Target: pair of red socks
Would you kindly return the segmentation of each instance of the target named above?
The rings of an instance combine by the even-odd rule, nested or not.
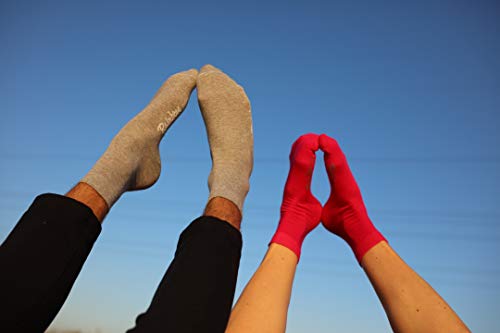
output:
[[[380,242],[385,240],[381,233],[376,229],[369,218],[358,186],[351,172],[345,156],[336,141],[327,135],[306,134],[297,139],[292,147],[290,155],[290,170],[285,187],[281,209],[281,215],[278,228],[271,242],[285,246],[291,250],[300,258],[302,244],[307,234],[318,226],[320,222],[330,231],[342,238],[349,244],[359,263],[367,251]],[[324,160],[331,188],[330,196],[324,207],[313,195],[310,188],[316,157],[315,152],[320,149],[324,152]]]

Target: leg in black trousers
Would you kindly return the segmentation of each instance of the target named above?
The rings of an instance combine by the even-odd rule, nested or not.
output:
[[[36,198],[32,205],[22,217],[0,248],[0,327],[1,332],[43,332],[50,324],[64,303],[101,229],[101,225],[89,208],[80,202],[63,196],[52,194],[45,194]]]
[[[0,248],[0,330],[7,332],[43,332],[50,324],[64,303],[101,229],[99,222],[88,207],[73,199],[53,194],[38,196]],[[137,318],[136,327],[129,332],[223,332],[228,320],[233,299],[241,250],[241,235],[238,230],[222,220],[211,217],[201,217],[188,226],[181,235],[174,260],[164,276],[148,310]]]
[[[178,333],[191,332],[224,333],[228,321],[234,296],[241,251],[242,242],[240,232],[228,223],[213,217],[201,217],[194,221],[181,234],[174,259],[163,278],[147,311],[136,319],[136,327],[127,332],[131,333],[162,332],[173,332]]]

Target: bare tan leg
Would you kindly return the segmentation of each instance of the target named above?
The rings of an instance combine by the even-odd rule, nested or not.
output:
[[[206,216],[216,217],[229,223],[233,226],[239,230],[241,225],[242,215],[238,207],[234,203],[229,200],[222,197],[216,197],[209,200],[207,204],[203,215]]]
[[[381,242],[368,251],[362,259],[361,264],[381,301],[394,331],[406,333],[411,332],[431,333],[436,332],[471,332],[451,308],[427,282],[408,266],[386,242]]]
[[[245,288],[242,294],[236,304],[231,314],[226,333],[280,333],[285,332],[286,326],[288,308],[290,301],[293,282],[298,261],[296,254],[289,249],[281,245],[272,243],[270,246],[261,264]]]
[[[89,207],[100,222],[102,222],[109,211],[109,208],[106,202],[98,192],[89,185],[85,183],[80,182],[67,193],[66,196],[76,200],[84,204]]]

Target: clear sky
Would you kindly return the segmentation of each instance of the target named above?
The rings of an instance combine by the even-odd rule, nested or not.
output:
[[[252,103],[255,140],[255,164],[243,224],[244,247],[236,297],[260,262],[277,223],[290,146],[299,135],[309,132],[326,133],[337,138],[347,155],[373,220],[399,254],[441,293],[474,332],[496,332],[500,327],[500,270],[498,266],[500,231],[500,80],[500,5],[495,1],[181,1],[4,1],[0,1],[0,239],[4,239],[36,194],[47,192],[64,193],[88,171],[117,131],[147,103],[164,79],[175,72],[211,63],[223,69],[244,86]],[[135,316],[146,308],[172,256],[179,232],[202,211],[208,193],[206,179],[211,166],[206,134],[194,93],[183,115],[169,131],[161,145],[163,171],[159,182],[150,190],[124,195],[104,222],[103,231],[53,327],[116,333],[132,326]],[[378,300],[345,242],[320,227],[307,237],[296,279],[289,314],[288,332],[388,332],[389,326]],[[318,162],[312,190],[324,202],[330,192],[322,165]]]

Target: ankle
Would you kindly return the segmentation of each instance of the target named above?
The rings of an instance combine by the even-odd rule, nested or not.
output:
[[[250,178],[252,166],[252,162],[244,163],[237,165],[233,163],[221,163],[217,160],[214,160],[212,169],[208,178],[209,196],[209,201],[214,198],[223,198],[236,206],[240,214],[243,210],[244,202],[250,188],[249,180]],[[241,162],[245,160],[244,158],[240,158]]]
[[[101,223],[109,211],[109,207],[104,199],[94,188],[87,184],[80,181],[76,186],[71,189],[65,196],[78,201],[84,204],[90,208],[96,217]]]
[[[225,198],[221,197],[215,197],[210,199],[205,208],[203,215],[208,216],[214,217],[227,222],[240,231],[242,216],[241,212],[236,204],[229,200]]]
[[[345,238],[346,241],[350,246],[355,256],[359,263],[360,263],[365,254],[372,248],[379,243],[383,241],[388,242],[385,238],[372,223],[369,219],[364,226],[358,229],[355,234],[352,234]]]

